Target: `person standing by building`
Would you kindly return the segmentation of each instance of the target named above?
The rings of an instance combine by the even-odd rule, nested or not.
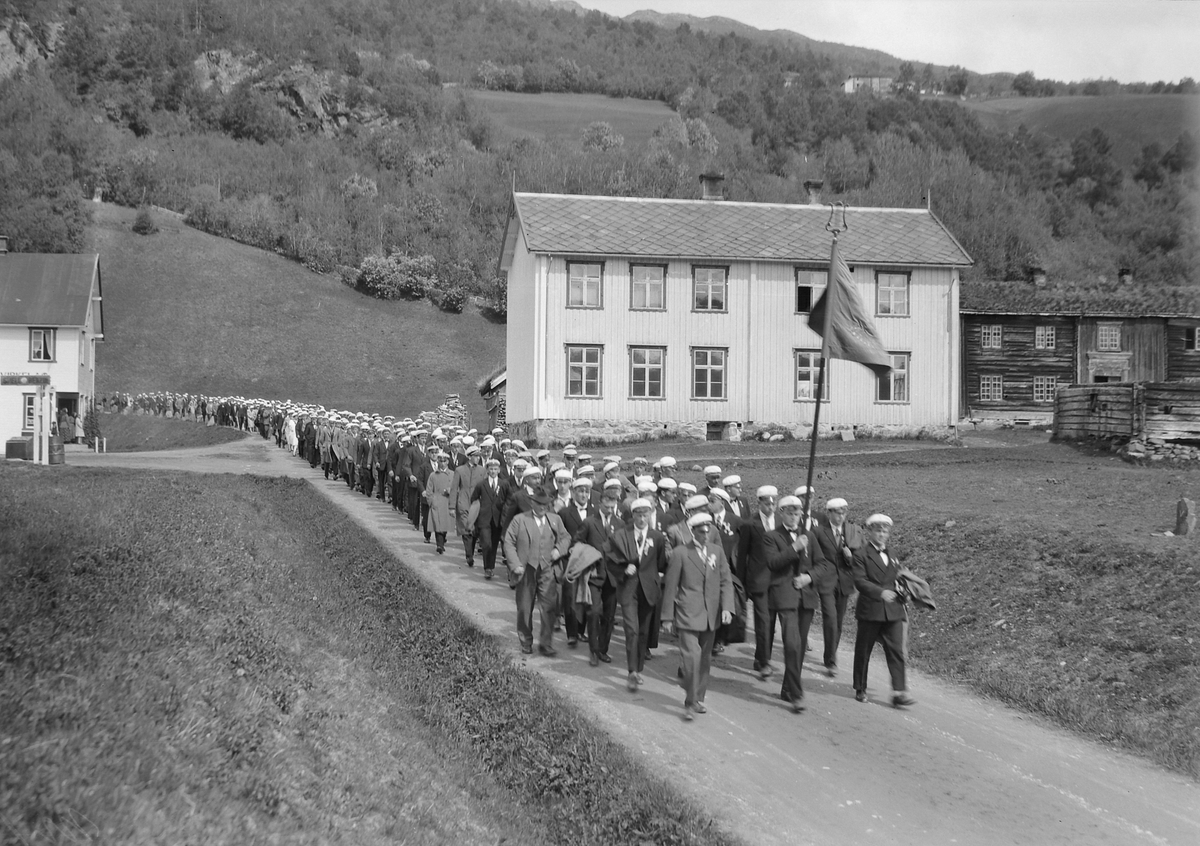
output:
[[[896,707],[914,705],[915,701],[907,691],[904,637],[907,614],[903,599],[897,591],[896,580],[901,568],[887,546],[893,524],[891,518],[882,514],[873,514],[865,523],[867,542],[854,552],[853,563],[855,586],[860,593],[856,608],[857,631],[853,669],[853,684],[857,701],[865,703],[870,656],[877,641],[882,644],[893,688],[892,704]]]
[[[682,666],[683,685],[685,690],[684,719],[690,721],[697,714],[706,713],[705,698],[709,675],[712,648],[717,627],[732,622],[734,602],[731,572],[720,543],[709,542],[709,529],[712,523],[712,516],[703,510],[689,518],[688,525],[692,532],[692,542],[676,548],[670,553],[663,591],[662,606],[664,615],[678,639]]]

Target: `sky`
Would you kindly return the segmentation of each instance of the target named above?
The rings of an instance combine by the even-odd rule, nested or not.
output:
[[[940,65],[958,65],[979,73],[1032,71],[1037,77],[1065,81],[1111,78],[1121,82],[1200,79],[1200,0],[578,0],[580,5],[620,17],[642,9],[704,17],[717,16],[735,19],[760,29],[789,29],[814,39],[882,50],[901,59]]]

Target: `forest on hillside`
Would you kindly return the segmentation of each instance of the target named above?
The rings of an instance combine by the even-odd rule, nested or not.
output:
[[[494,272],[513,184],[523,191],[694,198],[700,171],[722,170],[730,199],[797,203],[804,179],[824,179],[826,199],[861,205],[930,205],[976,260],[966,278],[1012,281],[1043,267],[1054,284],[1116,285],[1117,268],[1132,267],[1148,301],[1194,296],[1199,249],[1196,139],[1184,132],[1171,146],[1148,144],[1133,168],[1118,168],[1102,127],[1088,129],[1069,142],[985,130],[971,113],[952,102],[900,96],[845,95],[840,83],[851,70],[832,57],[739,36],[715,34],[493,0],[4,0],[0,9],[40,58],[0,82],[0,226],[15,250],[78,250],[93,194],[130,206],[153,204],[177,210],[199,228],[279,252],[380,297],[428,297],[446,310],[460,310],[470,296],[503,313],[505,283]],[[632,145],[602,123],[586,127],[576,144],[506,139],[471,97],[469,87],[592,93],[660,99],[676,112],[645,145]]]

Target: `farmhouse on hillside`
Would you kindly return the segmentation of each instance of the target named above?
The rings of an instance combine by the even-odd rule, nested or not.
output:
[[[542,444],[572,441],[611,442],[666,435],[716,439],[745,427],[784,426],[803,437],[811,427],[821,342],[807,324],[808,313],[826,286],[831,241],[828,206],[515,193],[499,266],[508,279],[507,375],[506,413],[510,430]],[[946,426],[959,421],[958,271],[973,260],[928,209],[850,208],[839,248],[895,366],[883,379],[859,364],[834,360],[828,369],[821,425]],[[705,196],[719,198],[720,190],[706,184]]]
[[[963,286],[961,307],[962,371],[962,403],[969,419],[1049,419],[1053,413],[1056,394],[1061,387],[1078,384],[1179,381],[1200,379],[1200,351],[1197,347],[1200,315],[1156,312],[1137,304],[1135,292],[1123,302],[1096,297],[1066,307],[1061,299],[1029,282],[970,283]]]
[[[861,91],[865,91],[875,94],[889,94],[893,92],[893,77],[871,77],[849,76],[844,83],[844,93],[851,94]]]
[[[42,254],[8,253],[7,239],[0,235],[0,373],[6,377],[0,388],[0,441],[46,434],[58,409],[65,408],[77,415],[86,413],[95,396],[95,342],[103,339],[101,274],[98,254]]]

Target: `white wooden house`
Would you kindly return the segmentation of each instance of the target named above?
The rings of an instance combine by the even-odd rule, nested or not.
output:
[[[0,373],[7,377],[0,387],[0,441],[39,434],[39,424],[48,435],[50,420],[62,407],[77,415],[84,414],[95,396],[95,342],[103,338],[101,274],[98,254],[36,254],[7,252],[7,239],[0,237]],[[49,386],[39,391],[35,383],[49,376]]]
[[[831,241],[828,206],[515,193],[499,265],[508,277],[507,414],[509,429],[543,444],[578,439],[610,441],[668,433],[712,438],[735,424],[780,424],[798,430],[811,425],[820,339],[807,325],[808,313],[826,284]],[[881,380],[860,364],[832,361],[820,421],[834,425],[945,426],[959,420],[958,271],[972,260],[938,219],[926,209],[850,208],[839,246],[895,365],[891,375]]]

